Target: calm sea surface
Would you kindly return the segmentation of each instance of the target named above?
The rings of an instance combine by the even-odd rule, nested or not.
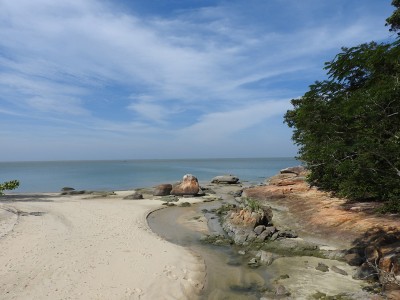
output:
[[[18,193],[47,192],[58,192],[63,187],[68,186],[76,189],[95,190],[124,190],[142,187],[148,187],[163,183],[173,183],[182,179],[185,174],[192,174],[198,178],[200,182],[210,181],[214,177],[218,175],[231,174],[239,177],[241,181],[247,181],[253,183],[263,182],[266,178],[276,174],[280,169],[301,164],[293,158],[242,158],[240,159],[196,159],[174,160],[122,160],[100,161],[62,161],[40,162],[0,162],[0,182],[16,179],[20,180],[20,187],[13,192]]]

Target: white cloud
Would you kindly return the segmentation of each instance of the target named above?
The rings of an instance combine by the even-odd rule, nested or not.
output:
[[[282,100],[278,101],[267,101],[259,103],[249,103],[247,106],[237,107],[228,111],[220,112],[212,112],[204,116],[195,124],[187,128],[182,129],[178,134],[184,136],[185,138],[194,137],[203,141],[207,139],[217,140],[221,138],[230,136],[243,130],[256,125],[274,116],[283,114],[288,108],[289,104],[287,100]]]
[[[166,109],[160,105],[150,103],[138,102],[140,103],[135,103],[131,104],[128,108],[135,111],[143,117],[159,123],[164,123],[164,120],[168,114],[169,114],[167,109]]]
[[[262,18],[256,22],[249,12],[258,10],[249,4],[218,2],[212,7],[182,11],[166,17],[146,17],[116,8],[113,1],[79,0],[60,1],[46,0],[2,0],[0,5],[0,111],[16,124],[22,119],[31,124],[20,130],[31,131],[37,121],[51,129],[54,123],[72,135],[96,136],[99,140],[107,140],[108,134],[139,138],[151,145],[146,137],[172,137],[175,144],[193,140],[193,136],[201,137],[202,141],[215,141],[261,125],[265,127],[272,117],[282,115],[289,106],[288,98],[299,95],[299,88],[283,84],[286,76],[300,77],[304,74],[312,75],[316,68],[321,69],[324,61],[331,59],[340,47],[385,37],[386,28],[377,26],[382,21],[365,11],[342,23],[340,13],[322,19],[312,18],[307,5],[325,6],[317,1],[306,1],[300,5],[287,5],[287,1],[272,1],[267,3],[286,3],[284,8],[290,16],[296,16],[296,11],[307,22],[296,24],[287,31],[270,25],[268,19]],[[99,96],[104,92],[112,100],[105,105]],[[268,82],[265,88],[259,82]],[[240,8],[245,4],[246,10]]]
[[[73,98],[64,97],[60,98],[59,97],[55,98],[47,98],[36,96],[38,97],[34,97],[26,99],[25,102],[29,107],[39,111],[76,115],[87,115],[88,111],[82,108],[81,100]]]

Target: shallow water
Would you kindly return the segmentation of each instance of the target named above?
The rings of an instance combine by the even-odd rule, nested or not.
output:
[[[216,196],[223,199],[218,201],[199,203],[190,207],[170,207],[151,213],[148,218],[148,222],[151,229],[165,239],[173,243],[181,245],[193,251],[204,259],[207,272],[205,288],[199,299],[259,299],[263,297],[269,299],[281,299],[276,294],[279,287],[283,287],[290,291],[292,299],[313,299],[313,296],[321,292],[333,296],[345,293],[349,299],[376,299],[362,289],[365,283],[352,278],[356,268],[348,265],[343,262],[308,256],[280,257],[267,267],[263,265],[256,269],[250,268],[247,263],[255,256],[256,251],[249,251],[242,256],[238,252],[244,248],[233,245],[219,246],[203,243],[200,239],[205,233],[212,234],[224,234],[215,214],[209,213],[211,209],[220,207],[222,203],[234,203],[235,199],[232,195],[232,191],[237,191],[240,187],[236,188],[218,185],[208,187],[217,192]],[[329,266],[329,272],[321,272],[316,267],[321,263]],[[348,275],[339,274],[331,270],[333,265],[345,271]]]
[[[220,206],[221,202],[213,202],[201,203],[193,206],[184,208],[180,207],[171,207],[154,212],[148,216],[148,222],[151,229],[165,239],[171,242],[184,246],[201,255],[205,262],[207,273],[207,281],[205,289],[199,299],[260,299],[262,291],[267,286],[271,277],[264,269],[252,269],[247,266],[247,261],[245,257],[238,254],[238,249],[234,246],[218,246],[202,243],[199,238],[204,234],[196,230],[177,221],[182,215],[201,215],[203,209],[210,209]],[[212,222],[209,228],[209,233],[224,233],[217,222]]]
[[[164,160],[124,160],[102,161],[58,161],[36,162],[0,162],[0,182],[18,179],[21,187],[14,191],[18,193],[49,192],[58,192],[63,187],[68,186],[80,190],[124,190],[151,186],[162,183],[173,183],[182,179],[182,176],[189,173],[195,175],[201,182],[210,180],[217,175],[232,174],[239,177],[241,181],[247,181],[257,183],[275,174],[281,169],[300,164],[293,158],[239,158],[235,159],[198,159]]]

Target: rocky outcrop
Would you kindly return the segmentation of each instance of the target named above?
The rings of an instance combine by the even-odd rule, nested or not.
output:
[[[234,207],[227,211],[222,219],[222,227],[233,240],[236,245],[247,245],[254,242],[257,243],[261,243],[267,240],[275,241],[276,240],[280,240],[288,238],[296,238],[297,234],[290,230],[278,230],[272,223],[272,212],[270,207],[258,206],[249,201],[246,207],[242,208]],[[258,209],[253,209],[256,205]]]
[[[199,193],[200,189],[199,182],[198,184],[198,179],[194,176],[190,174],[187,174],[183,176],[183,178],[182,182],[173,187],[170,193],[171,195],[184,196],[188,195],[189,196],[195,196]]]
[[[222,184],[236,184],[239,182],[239,178],[235,176],[231,175],[220,175],[222,176],[217,176],[212,179],[211,183]]]
[[[268,218],[271,214],[269,209],[261,209],[254,211],[248,208],[241,209],[236,207],[235,209],[228,211],[226,215],[223,219],[222,226],[229,236],[233,239],[236,244],[241,245],[254,241],[264,232],[269,224],[270,220]]]
[[[400,227],[398,215],[391,216],[375,214],[380,203],[374,202],[349,202],[342,198],[337,198],[314,187],[310,187],[306,181],[307,171],[296,167],[282,170],[280,174],[268,179],[267,185],[245,189],[243,193],[243,197],[251,197],[272,206],[279,214],[275,220],[276,225],[281,226],[283,221],[289,227],[310,233],[323,241],[328,237],[327,245],[332,244],[337,248],[348,249],[347,254],[344,250],[342,257],[348,264],[358,267],[356,272],[352,276],[358,279],[370,279],[377,278],[384,289],[390,291],[385,294],[397,292],[400,287]],[[277,235],[274,233],[270,240]]]
[[[172,185],[170,184],[161,184],[154,187],[153,195],[156,196],[166,196],[170,195],[170,193],[172,189]]]

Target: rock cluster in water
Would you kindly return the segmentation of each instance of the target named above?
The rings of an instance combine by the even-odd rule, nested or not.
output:
[[[229,210],[222,219],[222,227],[237,245],[247,245],[253,242],[263,242],[266,240],[271,240],[271,241],[284,238],[296,238],[297,234],[290,230],[281,230],[272,225],[272,212],[270,208],[265,206],[261,206],[255,202],[248,202],[245,207],[240,208],[238,207]]]

